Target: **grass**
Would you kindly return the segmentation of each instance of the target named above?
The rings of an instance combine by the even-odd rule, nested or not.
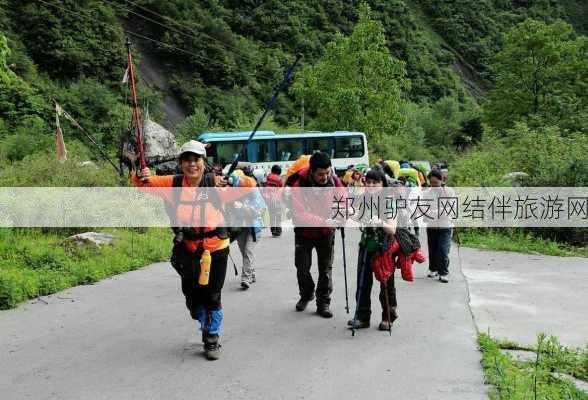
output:
[[[529,234],[508,230],[498,231],[494,231],[474,229],[464,229],[459,231],[459,237],[463,246],[492,250],[511,251],[525,253],[536,253],[554,256],[565,256],[588,257],[588,247],[574,247],[558,243],[550,240],[542,239],[538,239]]]
[[[503,342],[496,340],[485,334],[479,334],[479,343],[483,354],[482,363],[485,373],[487,382],[493,386],[489,393],[490,400],[506,400],[541,399],[557,400],[561,399],[580,400],[588,400],[588,395],[576,388],[570,380],[558,377],[553,373],[560,373],[567,374],[586,381],[588,380],[588,346],[584,349],[578,349],[568,348],[560,345],[555,337],[546,338],[543,334],[539,334],[537,345],[533,350],[536,355],[534,361],[518,361],[500,351],[505,347],[510,349],[514,347],[512,342]]]
[[[103,229],[97,231],[114,234],[116,238],[112,246],[104,246],[100,248],[78,248],[63,246],[61,241],[74,232],[63,230],[17,229],[1,228],[0,233],[0,309],[12,308],[29,299],[54,293],[76,285],[89,284],[108,277],[142,267],[150,263],[167,259],[171,250],[171,231],[167,228],[127,229]]]

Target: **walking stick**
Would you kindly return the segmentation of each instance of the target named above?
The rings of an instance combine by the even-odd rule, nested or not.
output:
[[[349,314],[348,292],[347,272],[346,259],[345,239],[345,235],[344,228],[340,228],[343,252],[343,259],[344,277],[345,289],[346,313]]]
[[[389,302],[389,298],[387,288],[387,283],[382,283],[385,292],[385,298],[387,313],[387,318],[389,335],[391,336],[391,328],[392,324],[391,317],[391,310]]]
[[[358,311],[359,305],[361,301],[361,296],[363,288],[364,282],[365,270],[365,266],[367,258],[367,248],[366,248],[363,255],[362,260],[360,267],[361,267],[359,278],[359,285],[357,290],[356,301],[356,309],[354,315],[352,326],[352,336],[355,336],[355,326],[357,321]]]
[[[140,110],[139,108],[136,91],[136,86],[134,70],[134,64],[131,49],[131,43],[129,38],[127,38],[126,43],[128,57],[129,79],[133,105],[133,113],[138,153],[139,151],[139,159],[140,169],[143,170],[146,166],[143,143],[142,123]]]
[[[238,276],[238,273],[235,262],[233,258],[230,253],[229,251],[229,257],[231,260],[232,261],[234,270],[235,276]]]
[[[237,167],[240,157],[246,153],[246,149],[253,138],[258,129],[274,105],[277,98],[280,92],[283,91],[290,82],[290,79],[295,68],[298,63],[302,57],[302,55],[298,54],[293,64],[289,68],[286,72],[283,80],[277,88],[273,94],[272,98],[267,104],[265,109],[262,115],[251,132],[247,140],[243,144],[242,148],[240,152],[236,154],[231,164],[227,174],[227,177],[231,175]]]

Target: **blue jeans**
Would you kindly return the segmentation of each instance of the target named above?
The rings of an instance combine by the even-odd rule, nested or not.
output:
[[[452,236],[452,228],[427,228],[427,236],[429,252],[429,270],[436,272],[440,275],[443,276],[448,274],[449,262],[449,254]]]

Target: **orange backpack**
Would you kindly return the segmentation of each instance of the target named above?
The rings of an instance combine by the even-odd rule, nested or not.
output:
[[[285,186],[292,186],[295,181],[296,181],[298,177],[298,173],[305,168],[310,167],[310,155],[301,155],[288,169],[285,178]]]

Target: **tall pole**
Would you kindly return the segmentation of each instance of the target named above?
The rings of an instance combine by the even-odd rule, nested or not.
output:
[[[293,64],[289,68],[286,72],[283,80],[273,94],[271,100],[267,104],[263,114],[257,122],[246,142],[243,144],[241,152],[236,155],[230,167],[227,175],[230,175],[236,168],[238,164],[239,158],[241,155],[245,155],[248,144],[251,142],[255,134],[267,115],[271,110],[280,92],[284,90],[289,83],[292,74],[296,66],[302,57],[302,55],[298,54]]]
[[[304,102],[304,98],[302,98],[301,105],[301,132],[303,133],[305,129],[305,113]]]
[[[133,114],[135,126],[135,130],[137,143],[140,159],[140,170],[146,168],[146,163],[144,155],[143,140],[141,116],[137,98],[134,68],[133,60],[131,50],[131,43],[129,38],[127,36],[126,44],[128,56],[129,80],[130,84],[132,100],[133,104]]]

